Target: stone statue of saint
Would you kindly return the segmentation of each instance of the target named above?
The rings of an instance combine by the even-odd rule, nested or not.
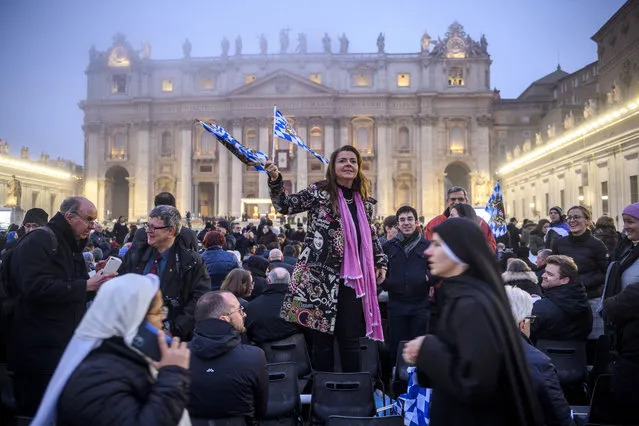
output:
[[[385,53],[385,37],[383,33],[380,33],[377,39],[377,43],[378,53]]]
[[[184,58],[190,58],[192,47],[191,43],[187,37],[182,45]]]
[[[142,55],[142,59],[145,60],[149,60],[151,56],[151,46],[148,41],[145,41],[143,44]]]
[[[289,37],[288,32],[291,30],[288,28],[280,30],[280,53],[284,55],[287,51],[289,46]]]
[[[592,99],[587,99],[589,100],[585,103],[583,115],[584,115],[584,119],[588,119],[595,116],[597,111],[597,104],[596,100]]]
[[[612,97],[613,103],[618,103],[622,101],[622,96],[620,86],[615,81],[612,86]]]
[[[444,42],[442,41],[440,37],[439,36],[437,41],[433,42],[433,48],[431,52],[431,55],[436,56],[440,56],[444,54],[445,48]]]
[[[332,53],[331,44],[331,39],[328,34],[329,33],[325,33],[325,35],[322,40],[322,42],[324,53],[330,54]]]
[[[9,145],[8,141],[5,141],[3,148],[3,150],[2,152],[6,155],[10,154],[9,153]]]
[[[235,55],[237,56],[241,56],[242,54],[242,41],[241,36],[238,35],[235,41]]]
[[[482,34],[481,38],[480,39],[480,46],[481,50],[484,54],[488,54],[487,47],[488,49],[488,43],[485,34]]]
[[[552,124],[547,125],[547,135],[549,139],[551,139],[555,137],[555,126],[554,124]]]
[[[543,144],[543,140],[542,137],[541,132],[536,132],[535,137],[535,145],[539,146],[539,145]]]
[[[574,118],[573,113],[571,110],[565,117],[563,125],[565,130],[568,130],[574,127]]]
[[[29,159],[30,154],[29,150],[30,151],[28,147],[24,146],[21,149],[21,158],[24,159]]]
[[[22,190],[20,181],[16,179],[15,175],[12,175],[12,178],[7,184],[8,189],[7,194],[6,205],[9,206],[16,207],[20,206],[21,194],[22,196]]]
[[[424,31],[424,34],[422,35],[421,42],[421,52],[428,52],[430,47],[431,42],[432,40],[427,31]]]
[[[260,44],[259,42],[260,48],[260,52],[262,55],[266,55],[267,53],[267,47],[268,43],[266,38],[264,34],[261,34],[259,38],[260,40]]]
[[[340,54],[344,54],[348,53],[349,43],[349,41],[344,32],[343,34],[340,38],[339,36],[340,46]]]
[[[230,44],[229,40],[225,37],[224,36],[221,42],[222,53],[222,57],[228,57],[228,55],[230,48]]]
[[[307,42],[306,35],[303,33],[299,33],[298,36],[298,45],[296,49],[296,52],[300,54],[306,54],[307,52]]]

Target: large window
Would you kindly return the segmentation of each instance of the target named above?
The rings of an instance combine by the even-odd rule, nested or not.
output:
[[[162,92],[172,92],[173,90],[173,80],[169,79],[163,79],[162,82],[161,88]]]
[[[359,150],[362,155],[373,154],[373,120],[366,117],[361,117],[353,120],[352,125],[353,145]]]
[[[399,130],[398,137],[398,150],[401,152],[409,152],[410,150],[410,146],[409,131],[407,127],[406,126],[402,126]]]
[[[371,87],[372,85],[372,77],[370,73],[355,73],[357,74],[353,74],[353,85],[357,87]]]
[[[213,90],[214,88],[214,82],[213,78],[209,77],[200,77],[198,81],[198,86],[199,90],[207,91],[208,90]]]
[[[162,157],[168,157],[172,156],[173,152],[173,142],[171,134],[169,131],[166,131],[162,133],[161,140],[160,152]]]
[[[207,156],[214,155],[215,151],[215,141],[212,135],[207,132],[203,132],[200,134],[199,147],[198,145],[197,155]]]
[[[466,147],[465,134],[466,132],[465,128],[460,125],[454,124],[449,129],[449,154],[457,155],[461,155],[465,153],[465,145]]]
[[[118,131],[112,136],[111,140],[111,144],[109,152],[109,159],[117,159],[119,160],[126,159],[127,155],[127,139],[125,131]]]
[[[462,67],[452,67],[449,72],[448,77],[448,86],[451,87],[465,86],[464,72]]]
[[[397,75],[397,86],[400,87],[410,87],[410,74],[406,73],[401,73]]]
[[[639,196],[638,175],[634,175],[629,177],[630,183],[630,202],[631,204],[639,202]]]
[[[116,74],[112,76],[112,86],[111,90],[113,94],[127,94],[127,74]]]
[[[250,149],[258,149],[258,143],[257,132],[254,128],[250,128],[246,130],[246,146]]]
[[[309,77],[311,81],[315,83],[320,84],[322,83],[322,77],[320,73],[311,73]]]

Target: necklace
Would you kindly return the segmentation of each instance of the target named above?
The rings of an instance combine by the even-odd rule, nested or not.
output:
[[[353,203],[354,199],[355,198],[347,199],[345,198],[346,203],[349,205],[351,205]]]

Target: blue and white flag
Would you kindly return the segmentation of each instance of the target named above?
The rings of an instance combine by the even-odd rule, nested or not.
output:
[[[292,126],[288,122],[281,112],[275,106],[274,111],[274,116],[273,137],[283,139],[295,144],[313,155],[327,165],[330,161],[328,160],[308,147],[305,143],[296,133]]]
[[[264,167],[264,165],[267,159],[267,155],[259,151],[247,148],[231,136],[226,129],[218,125],[206,123],[200,120],[196,120],[196,124],[200,124],[205,130],[216,138],[226,148],[235,156],[246,165],[254,167],[258,171],[267,173]]]
[[[497,238],[505,234],[507,230],[506,220],[502,194],[499,182],[497,182],[485,208],[485,211],[490,214],[489,226],[493,233],[495,238]]]

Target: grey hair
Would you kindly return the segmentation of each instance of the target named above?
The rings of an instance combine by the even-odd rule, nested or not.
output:
[[[64,199],[60,206],[59,210],[63,215],[67,213],[76,213],[78,212],[82,202],[85,200],[85,197],[79,196],[72,196]]]
[[[538,250],[537,257],[540,258],[542,260],[544,260],[548,258],[549,256],[553,254],[552,250],[548,249],[543,249],[539,251]]]
[[[226,294],[236,297],[231,292],[223,290],[217,290],[215,291],[211,291],[206,293],[199,298],[195,307],[194,316],[196,323],[209,318],[218,318],[221,316],[229,313],[230,306]]]
[[[164,226],[169,226],[175,228],[176,232],[176,236],[179,232],[181,227],[181,216],[179,212],[176,207],[165,205],[160,205],[151,210],[149,217],[152,218],[160,218],[163,222]]]
[[[290,280],[290,273],[286,269],[281,267],[277,267],[270,271],[267,277],[268,284],[289,284]]]
[[[533,307],[533,299],[528,293],[518,288],[507,285],[505,287],[506,292],[514,319],[517,325],[527,317],[531,315]]]

